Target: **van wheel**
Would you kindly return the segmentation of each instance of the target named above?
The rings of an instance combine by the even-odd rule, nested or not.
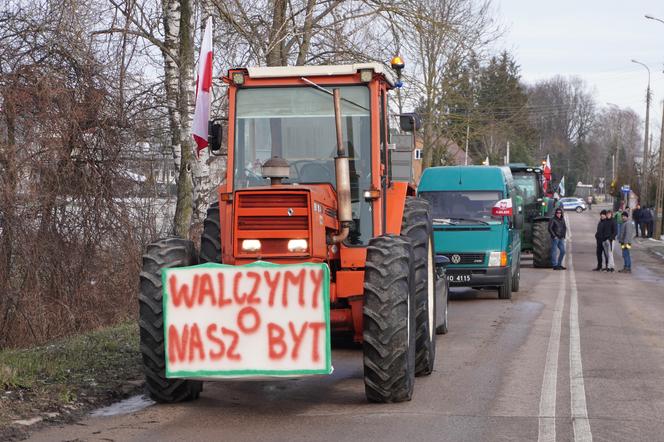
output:
[[[367,250],[364,285],[363,330],[363,358],[365,393],[368,401],[383,403],[409,401],[412,397],[415,379],[415,301],[412,295],[414,282],[413,259],[412,247],[409,240],[400,236],[384,235],[370,240]]]
[[[499,299],[511,299],[512,289],[512,273],[510,268],[506,271],[508,272],[505,278],[503,285],[499,287],[498,291],[498,295]]]
[[[442,278],[437,281],[438,286],[437,289],[437,295],[440,296],[440,301],[437,305],[437,317],[438,317],[436,330],[436,334],[440,335],[448,333],[448,312],[449,290],[449,286],[447,280]],[[442,291],[442,296],[440,294]]]
[[[516,264],[516,270],[513,275],[512,280],[512,292],[517,292],[519,291],[520,279],[520,256],[519,254],[518,259],[518,260]]]

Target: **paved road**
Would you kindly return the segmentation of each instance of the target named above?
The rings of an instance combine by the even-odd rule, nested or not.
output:
[[[635,272],[631,275],[590,272],[595,264],[593,236],[597,211],[581,214],[569,213],[572,236],[567,272],[526,268],[522,272],[521,290],[512,301],[497,301],[495,292],[462,291],[455,294],[450,306],[451,332],[440,339],[435,372],[428,378],[418,378],[413,401],[404,404],[380,405],[365,403],[360,351],[336,350],[333,356],[335,374],[329,377],[275,382],[208,383],[198,402],[168,406],[151,406],[133,414],[83,420],[76,425],[50,428],[33,435],[34,440],[284,440],[351,440],[366,439],[390,441],[450,440],[461,441],[506,440],[664,440],[664,260],[640,250],[634,250]],[[527,257],[523,267],[531,267]]]

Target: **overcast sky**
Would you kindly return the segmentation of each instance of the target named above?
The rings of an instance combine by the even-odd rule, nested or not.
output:
[[[664,20],[664,0],[495,0],[501,20],[507,28],[502,44],[514,54],[521,67],[523,80],[530,83],[558,74],[581,76],[595,91],[598,104],[606,106],[610,102],[622,107],[630,107],[645,117],[645,92],[648,77],[646,69],[629,61],[636,59],[648,65],[651,71],[651,84],[654,94],[651,110],[651,118],[661,119],[661,108],[664,95],[664,23],[643,18],[646,13]]]

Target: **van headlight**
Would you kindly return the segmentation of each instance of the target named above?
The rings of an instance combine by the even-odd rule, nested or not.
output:
[[[504,251],[493,251],[495,252],[490,252],[489,256],[488,267],[502,267],[507,266],[507,253]]]
[[[242,243],[241,247],[243,251],[248,252],[256,252],[260,251],[261,247],[261,243],[260,240],[254,239],[246,239],[242,241]]]
[[[288,247],[289,252],[306,252],[308,249],[308,243],[306,239],[292,239],[288,241],[287,249]]]

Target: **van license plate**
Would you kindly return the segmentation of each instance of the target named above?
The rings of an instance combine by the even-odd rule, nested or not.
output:
[[[448,282],[453,283],[461,283],[470,282],[471,278],[471,274],[451,274],[447,275]]]

